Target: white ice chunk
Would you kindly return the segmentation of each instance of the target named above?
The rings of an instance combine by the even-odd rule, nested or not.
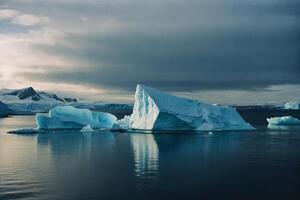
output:
[[[131,128],[135,129],[154,130],[191,130],[204,131],[227,130],[250,130],[254,128],[250,124],[245,122],[239,114],[234,108],[222,106],[218,106],[207,104],[201,102],[180,97],[173,96],[160,91],[153,88],[141,85],[137,85],[133,113],[131,116]]]
[[[271,125],[300,125],[300,120],[291,116],[286,116],[282,117],[277,117],[271,118],[267,118],[267,120],[270,126]]]
[[[49,111],[49,116],[45,115],[37,114],[36,119],[37,126],[41,129],[71,129],[69,128],[79,129],[85,126],[89,125],[93,129],[111,129],[118,119],[113,115],[109,113],[91,111],[87,109],[80,109],[70,106],[57,106]]]
[[[96,131],[90,127],[92,126],[88,125],[87,125],[83,127],[80,131],[81,132],[87,133]]]
[[[284,106],[285,109],[292,109],[296,110],[300,109],[300,102],[292,101],[285,103]]]
[[[118,120],[117,119],[117,123],[115,127],[113,128],[115,129],[119,129],[126,130],[130,128],[131,124],[131,117],[127,115],[122,119]]]

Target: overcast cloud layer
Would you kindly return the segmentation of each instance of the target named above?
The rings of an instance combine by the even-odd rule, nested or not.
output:
[[[300,1],[296,0],[162,0],[87,0],[83,1],[75,0],[0,0],[0,84],[4,87],[20,87],[32,85],[41,89],[59,90],[59,87],[69,91],[83,90],[88,94],[99,94],[114,98],[120,92],[125,96],[134,90],[137,83],[145,84],[165,90],[199,98],[214,91],[221,96],[228,91],[236,93],[226,93],[232,96],[239,94],[239,101],[247,100],[249,95],[255,93],[262,95],[271,88],[280,88],[288,97],[300,86]],[[219,101],[219,95],[214,95],[212,101]],[[275,101],[284,101],[286,97],[281,96]],[[263,97],[257,101],[271,101]],[[291,96],[300,99],[300,94]]]

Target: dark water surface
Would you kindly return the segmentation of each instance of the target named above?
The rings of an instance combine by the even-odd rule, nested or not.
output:
[[[261,114],[257,114],[259,120],[255,121],[255,112],[251,111],[251,122],[256,124],[257,130],[245,132],[193,133],[161,133],[155,134],[106,132],[88,133],[82,133],[74,131],[27,135],[6,134],[6,131],[14,129],[34,126],[34,121],[32,116],[16,117],[0,119],[0,200],[13,199],[68,199],[72,200],[87,199],[128,199],[132,200],[137,199],[249,199],[300,199],[300,127],[277,127],[273,130],[266,128],[265,122],[260,121]]]

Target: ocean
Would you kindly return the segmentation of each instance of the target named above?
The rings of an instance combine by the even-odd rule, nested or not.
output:
[[[300,111],[285,111],[252,107],[240,110],[241,115],[257,129],[252,131],[212,132],[214,133],[200,132],[119,132],[100,131],[92,133],[81,133],[77,131],[61,131],[38,134],[7,134],[6,131],[35,126],[34,116],[16,116],[0,119],[0,200],[22,199],[53,200],[57,199],[72,200],[99,199],[107,200],[112,199],[132,200],[137,199],[147,200],[154,199],[170,199],[175,200],[190,199],[257,199],[300,199],[300,126],[284,126],[267,128],[266,117],[275,116],[292,115],[300,118]]]

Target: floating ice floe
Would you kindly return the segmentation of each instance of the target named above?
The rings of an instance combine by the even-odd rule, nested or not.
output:
[[[300,120],[291,116],[286,116],[282,117],[277,117],[271,118],[267,118],[267,120],[270,126],[271,125],[300,125]]]
[[[80,109],[70,106],[57,106],[49,111],[49,115],[41,114],[36,114],[36,122],[39,129],[80,129],[88,125],[93,129],[111,129],[117,121],[117,118],[113,115],[109,113],[91,111],[87,109]]]
[[[133,113],[131,116],[131,128],[135,129],[152,130],[194,130],[199,131],[246,130],[254,129],[250,124],[244,121],[237,111],[233,108],[225,106],[218,106],[204,103],[197,101],[170,95],[150,87],[141,85],[137,85],[134,104]]]
[[[288,102],[284,104],[284,108],[287,109],[299,110],[300,108],[300,102],[293,101],[289,101],[291,102]]]

